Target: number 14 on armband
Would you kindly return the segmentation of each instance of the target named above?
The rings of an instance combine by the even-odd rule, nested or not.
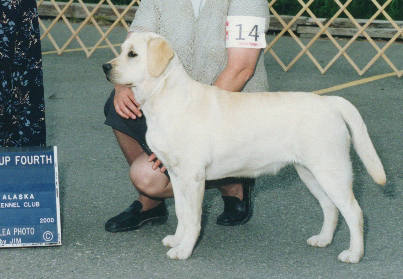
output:
[[[226,22],[226,47],[229,48],[235,47],[242,48],[266,48],[265,29],[265,18],[260,17],[244,16],[228,16]]]

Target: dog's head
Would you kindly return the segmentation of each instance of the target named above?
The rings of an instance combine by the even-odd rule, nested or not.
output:
[[[165,71],[174,55],[174,51],[165,39],[153,33],[138,32],[140,33],[132,33],[122,45],[120,55],[102,66],[107,79],[114,84],[118,84],[125,85],[129,87],[133,87],[142,83],[148,79],[157,78]]]

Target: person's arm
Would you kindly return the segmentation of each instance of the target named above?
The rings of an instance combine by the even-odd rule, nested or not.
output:
[[[261,50],[262,49],[246,48],[228,48],[227,50],[228,60],[227,64],[223,71],[220,74],[214,84],[216,86],[222,89],[236,92],[240,92],[245,85],[248,80],[253,76],[255,69]]]
[[[247,48],[239,46],[240,47],[228,47],[227,49],[228,61],[226,66],[220,74],[215,82],[215,85],[226,90],[240,92],[248,80],[253,76],[260,53],[263,49],[255,48]],[[267,4],[267,0],[231,0],[227,16],[238,16],[256,17],[260,19],[265,18],[265,24],[263,27],[259,26],[259,32],[263,32],[263,37],[268,28],[270,17],[269,10]],[[241,21],[235,24],[243,23]]]
[[[241,91],[249,79],[253,76],[256,64],[262,49],[256,48],[234,47],[230,46],[227,50],[228,60],[226,67],[216,80],[215,85],[223,89],[230,91]],[[269,10],[267,4],[267,0],[231,0],[227,16],[236,16],[240,17],[244,16],[249,17],[255,17],[259,19],[265,18],[265,24],[263,28],[260,24],[259,30],[261,38],[264,38],[265,33],[268,29],[270,18]],[[239,24],[243,22],[238,22],[234,24]],[[247,32],[244,36],[248,37]],[[259,20],[255,23],[258,24]]]

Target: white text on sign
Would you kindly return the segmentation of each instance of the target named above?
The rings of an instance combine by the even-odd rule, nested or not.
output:
[[[51,155],[18,155],[14,156],[0,156],[0,167],[4,166],[8,166],[9,164],[18,165],[23,165],[21,166],[28,165],[44,165],[53,164],[53,159]]]

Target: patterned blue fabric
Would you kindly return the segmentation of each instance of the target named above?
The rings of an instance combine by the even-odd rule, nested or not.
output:
[[[1,0],[0,5],[0,147],[15,146],[46,146],[45,112],[40,35],[37,9],[35,0]]]

